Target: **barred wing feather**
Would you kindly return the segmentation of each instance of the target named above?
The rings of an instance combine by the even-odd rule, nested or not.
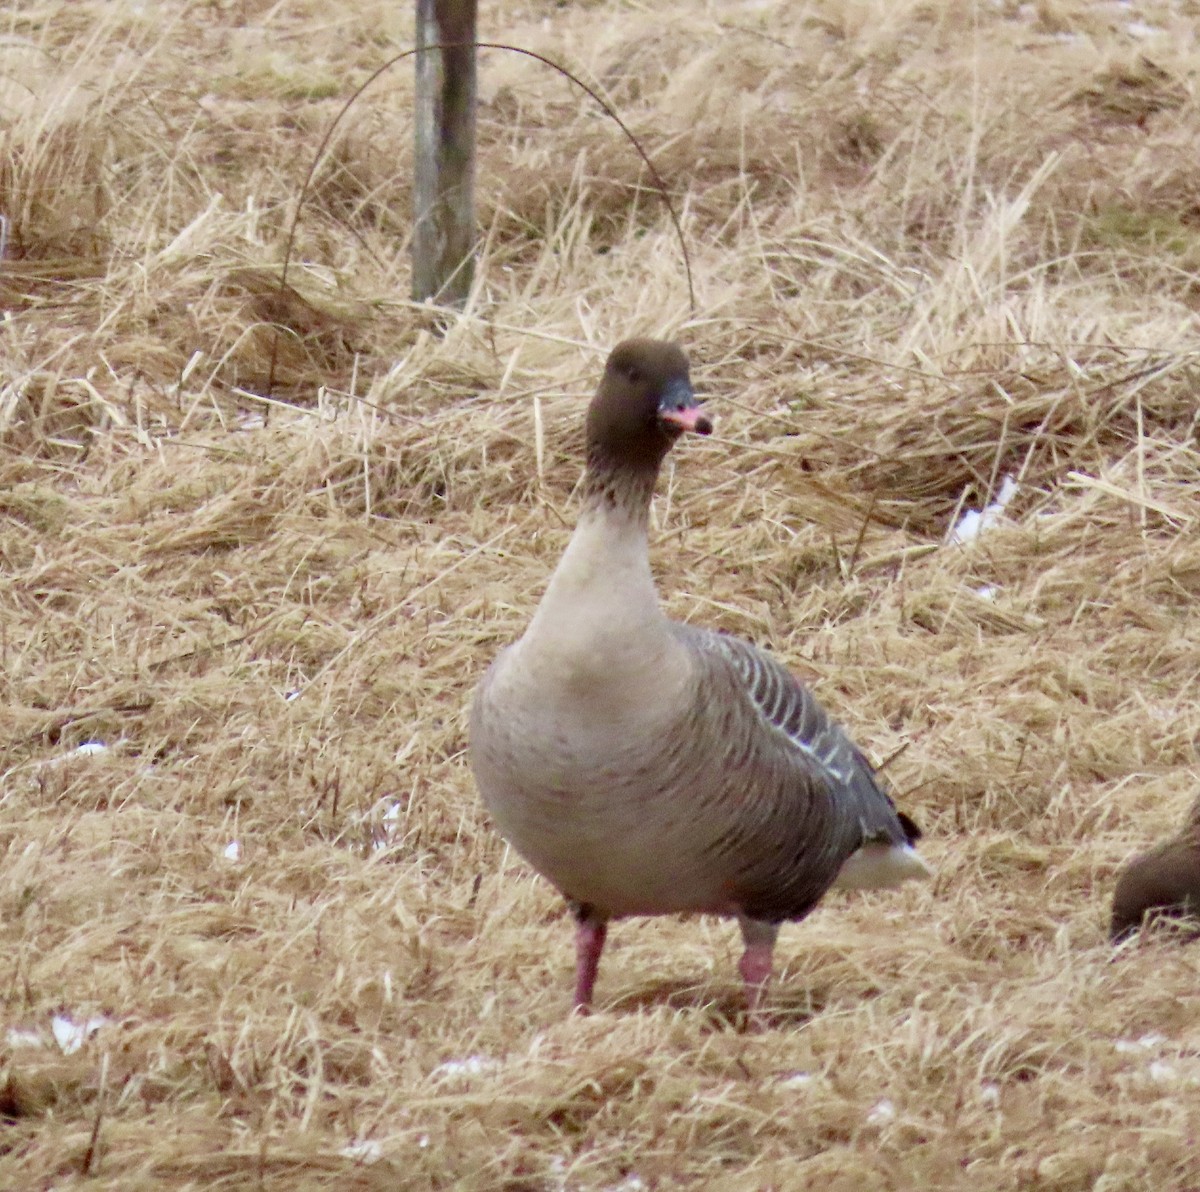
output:
[[[727,635],[687,627],[695,645],[727,661],[766,727],[786,740],[805,779],[819,781],[846,814],[858,817],[862,842],[902,846],[911,844],[921,834],[911,820],[897,812],[891,799],[881,787],[868,761],[837,723],[830,718],[811,693],[785,667],[749,643]]]

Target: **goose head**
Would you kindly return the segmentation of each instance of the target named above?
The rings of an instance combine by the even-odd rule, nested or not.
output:
[[[619,344],[609,356],[601,383],[588,409],[586,423],[589,464],[621,469],[656,471],[673,444],[685,431],[708,435],[713,429],[712,421],[701,409],[690,382],[688,357],[677,344],[650,339],[630,339]]]

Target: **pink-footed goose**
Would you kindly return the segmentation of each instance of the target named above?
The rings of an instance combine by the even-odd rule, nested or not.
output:
[[[1179,834],[1161,843],[1153,849],[1132,859],[1122,869],[1114,890],[1110,930],[1114,942],[1121,941],[1138,929],[1145,921],[1161,918],[1183,920],[1184,934],[1193,937],[1200,934],[1200,799],[1192,807]]]
[[[746,949],[739,966],[751,1015],[755,1016],[770,976],[773,946],[782,921],[804,919],[830,887],[889,887],[930,872],[912,847],[920,832],[883,792],[861,752],[788,670],[746,641],[669,620],[660,607],[648,560],[648,512],[661,463],[681,433],[712,431],[691,389],[687,356],[673,343],[638,338],[614,348],[586,417],[587,465],[578,525],[525,634],[497,657],[476,691],[471,714],[470,760],[483,801],[509,842],[566,896],[578,921],[575,1007],[587,1011],[610,918],[700,911],[738,917]]]

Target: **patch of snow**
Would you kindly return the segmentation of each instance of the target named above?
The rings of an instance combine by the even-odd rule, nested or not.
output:
[[[14,1048],[29,1047],[39,1047],[44,1046],[44,1039],[40,1032],[26,1028],[9,1028],[6,1034],[6,1041],[9,1046]]]
[[[54,1015],[51,1024],[51,1030],[55,1040],[64,1056],[73,1054],[81,1049],[87,1040],[111,1020],[102,1014],[77,1023],[69,1014],[63,1013]]]
[[[1176,1069],[1170,1064],[1160,1061],[1153,1061],[1148,1067],[1147,1072],[1151,1080],[1157,1083],[1165,1083],[1173,1081],[1176,1077]]]
[[[995,525],[1003,516],[1006,508],[1017,491],[1017,481],[1010,475],[1005,475],[995,500],[979,510],[969,508],[964,511],[955,525],[947,536],[947,543],[951,545],[961,545],[976,539],[986,530]]]
[[[1126,25],[1126,32],[1131,36],[1138,39],[1146,39],[1165,34],[1166,30],[1160,27],[1154,26],[1141,21],[1133,21]]]
[[[341,1148],[340,1155],[365,1165],[377,1162],[382,1156],[382,1148],[378,1142],[373,1140],[354,1141]]]
[[[980,1102],[984,1105],[990,1108],[997,1108],[1000,1104],[1000,1089],[998,1085],[994,1083],[988,1082],[981,1085],[979,1094]]]
[[[866,1116],[867,1123],[873,1125],[887,1125],[894,1121],[896,1116],[896,1110],[893,1102],[887,1098],[883,1098],[870,1110]]]
[[[372,848],[376,852],[384,850],[391,846],[394,837],[401,826],[401,821],[404,811],[404,802],[399,799],[393,799],[387,806],[380,819],[378,827],[373,833]]]
[[[431,1076],[436,1079],[473,1077],[495,1071],[501,1066],[497,1061],[485,1055],[478,1054],[459,1059],[454,1059],[443,1062],[432,1071]]]
[[[231,862],[238,862],[241,858],[241,847],[239,842],[235,840],[225,846],[222,854],[225,859]]]
[[[96,740],[88,740],[62,754],[52,757],[38,760],[32,763],[33,766],[56,766],[67,762],[75,758],[101,755],[109,751],[110,746],[104,742]]]
[[[975,590],[976,595],[985,600],[991,601],[995,599],[997,588],[993,585],[985,584]]]
[[[1135,1054],[1154,1049],[1167,1042],[1166,1036],[1158,1033],[1150,1032],[1135,1040],[1119,1040],[1114,1044],[1114,1048],[1118,1053],[1127,1054]]]
[[[815,1081],[815,1077],[807,1071],[796,1071],[780,1077],[776,1082],[778,1087],[785,1088],[810,1088]]]

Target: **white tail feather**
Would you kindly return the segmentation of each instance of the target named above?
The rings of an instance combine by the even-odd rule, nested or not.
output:
[[[897,887],[907,880],[932,877],[933,871],[910,845],[867,844],[860,848],[845,861],[832,887],[839,889],[881,889]]]

